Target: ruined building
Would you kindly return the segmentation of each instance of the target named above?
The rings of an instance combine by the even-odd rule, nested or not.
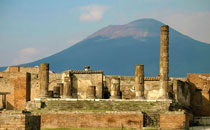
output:
[[[41,64],[40,67],[29,67],[13,66],[9,67],[4,71],[0,73],[0,97],[2,101],[0,104],[2,110],[0,113],[0,128],[38,129],[43,128],[131,128],[136,129],[149,128],[172,129],[188,129],[190,125],[200,124],[201,116],[210,116],[210,74],[189,74],[184,78],[175,78],[169,77],[169,27],[165,25],[161,27],[160,54],[160,74],[156,77],[144,77],[144,65],[140,64],[136,65],[135,76],[122,76],[104,75],[103,71],[90,70],[90,66],[85,66],[85,70],[67,70],[61,73],[55,73],[49,70],[49,64],[45,63]]]

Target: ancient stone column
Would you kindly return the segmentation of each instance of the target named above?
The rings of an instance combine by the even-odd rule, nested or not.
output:
[[[40,66],[40,97],[48,97],[48,93],[49,79],[49,64],[45,63],[42,63]]]
[[[72,89],[71,84],[71,78],[69,77],[64,77],[64,81],[63,90],[63,98],[71,98],[72,97],[71,94],[72,96],[71,92],[72,94],[71,89]]]
[[[88,86],[86,93],[86,98],[89,99],[95,99],[95,95],[96,89],[95,91],[96,87],[94,86]]]
[[[64,91],[63,87],[63,83],[57,83],[57,85],[60,89],[60,97],[63,97],[63,89]]]
[[[111,80],[111,95],[110,99],[120,99],[120,78],[115,78]]]
[[[168,87],[169,75],[168,77],[169,71],[169,26],[167,25],[163,25],[161,26],[161,30],[160,47],[160,94],[159,92],[160,97],[159,98],[167,99],[168,97],[168,93],[167,91]]]
[[[135,91],[136,94],[136,99],[144,99],[144,65],[136,65],[135,78],[136,93]]]

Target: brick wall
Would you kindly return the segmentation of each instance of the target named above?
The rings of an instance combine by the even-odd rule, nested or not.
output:
[[[6,113],[2,112],[4,113],[0,113],[0,130],[8,130],[6,129],[11,130],[9,129],[14,130],[40,130],[40,116],[33,116],[29,114],[24,114],[20,112],[4,112]]]
[[[0,71],[0,76],[4,77],[0,79],[0,91],[3,92],[7,92],[11,93],[7,95],[7,108],[10,109],[14,109],[21,110],[25,109],[26,105],[26,103],[30,98],[30,85],[28,84],[29,80],[29,74],[27,73],[13,72],[15,73],[1,72]]]
[[[177,130],[181,129],[179,130],[183,129],[183,124],[185,125],[188,130],[189,126],[189,118],[187,114],[181,113],[166,113],[164,114],[160,114],[160,129],[172,129]]]
[[[41,114],[41,128],[92,128],[97,129],[101,128],[110,129],[108,128],[117,129],[125,128],[128,129],[141,129],[143,126],[143,117],[142,113],[133,112],[122,113],[124,112],[106,113],[92,113],[88,112],[80,113],[75,113],[71,112],[73,113],[51,113]]]

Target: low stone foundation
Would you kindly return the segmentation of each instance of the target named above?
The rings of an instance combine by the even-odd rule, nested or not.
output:
[[[4,111],[0,112],[0,130],[40,130],[40,116],[36,116],[32,115],[29,113],[23,113],[19,111]]]
[[[42,113],[41,116],[41,127],[44,128],[86,128],[103,129],[101,128],[107,129],[111,129],[109,128],[116,129],[124,129],[122,128],[129,129],[142,129],[143,127],[143,114],[139,112],[106,112],[102,113],[98,112],[73,112],[69,113]]]
[[[146,124],[143,113],[139,112],[61,112],[50,112],[48,113],[41,113],[41,128],[76,128],[97,129],[136,129],[151,128],[148,126],[144,126],[145,122]],[[183,112],[166,112],[168,113],[160,114],[160,118],[159,122],[160,126],[156,126],[155,128],[170,130],[181,130],[183,129],[188,130],[189,128],[189,116]],[[155,127],[150,127],[153,128]]]

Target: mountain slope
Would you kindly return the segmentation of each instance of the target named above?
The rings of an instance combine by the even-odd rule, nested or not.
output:
[[[160,43],[160,26],[164,24],[160,22],[153,19],[142,19],[123,25],[112,25],[104,28],[91,35],[87,38],[71,47],[64,50],[56,54],[46,58],[24,65],[25,66],[35,66],[41,63],[45,62],[50,63],[50,69],[56,72],[61,72],[67,69],[72,69],[81,70],[86,65],[90,65],[92,70],[104,70],[105,74],[118,75],[134,75],[135,69],[136,64],[145,64],[145,76],[157,76],[159,72],[159,65]],[[207,59],[210,57],[210,45],[205,43],[200,42],[192,39],[170,28],[169,48],[170,66],[170,76],[181,77],[186,76],[187,73],[210,73],[210,60]]]

